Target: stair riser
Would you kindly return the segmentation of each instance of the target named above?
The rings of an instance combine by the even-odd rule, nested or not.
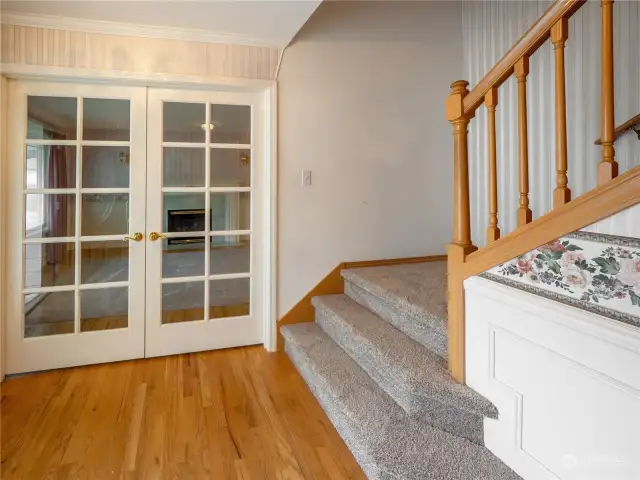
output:
[[[395,306],[391,305],[382,298],[377,296],[346,280],[344,290],[346,295],[363,306],[367,308],[414,340],[427,348],[442,358],[446,360],[448,344],[447,332],[438,327],[437,322],[433,322],[428,319],[415,314],[398,310]]]
[[[484,445],[483,436],[483,417],[441,402],[434,398],[425,398],[403,388],[398,380],[402,373],[389,369],[380,369],[381,365],[390,365],[384,356],[369,344],[366,339],[359,336],[345,325],[333,312],[316,307],[316,322],[332,340],[336,343],[411,417],[457,436],[465,438],[480,445]]]

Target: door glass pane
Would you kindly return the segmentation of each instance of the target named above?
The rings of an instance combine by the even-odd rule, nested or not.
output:
[[[210,319],[250,315],[250,278],[239,278],[241,279],[210,280],[210,296],[209,317]]]
[[[199,148],[179,148],[167,147],[163,149],[163,186],[168,187],[196,187],[205,186],[205,149]]]
[[[85,284],[127,281],[129,276],[129,244],[121,241],[106,241],[104,242],[82,242],[81,259],[81,283]]]
[[[82,149],[82,188],[129,188],[130,166],[130,154],[129,147],[111,146],[84,146]]]
[[[126,234],[128,231],[128,218],[129,194],[82,194],[82,222],[81,235],[85,236]]]
[[[26,194],[25,220],[26,238],[32,238],[70,237],[75,235],[75,194]]]
[[[211,244],[210,259],[210,273],[213,275],[221,274],[250,273],[250,235],[233,235],[231,236],[212,237],[213,243]]]
[[[211,151],[210,186],[215,187],[231,187],[235,186],[246,187],[251,185],[251,171],[250,150],[246,149],[227,149],[213,148]]]
[[[198,237],[172,238],[163,240],[162,263],[162,270],[163,278],[198,276],[204,275],[205,271],[205,246],[204,237]]]
[[[204,320],[204,288],[205,282],[193,282],[166,284],[162,284],[162,324]]]
[[[163,231],[168,232],[202,232],[206,230],[205,193],[163,193]]]
[[[35,189],[76,188],[76,147],[70,146],[36,145],[27,145],[26,152],[26,188]]]
[[[250,192],[226,192],[224,193],[211,193],[211,227],[212,231],[240,230],[250,230]]]
[[[80,310],[81,314],[80,329],[82,332],[126,328],[128,324],[128,287],[119,287],[117,288],[105,288],[94,290],[88,290],[80,291]]]
[[[85,98],[83,101],[83,140],[129,141],[130,135],[130,104],[129,100],[116,99],[99,99]]]
[[[27,138],[36,139],[75,140],[77,136],[77,98],[62,97],[28,96],[28,119]]]
[[[213,126],[210,139],[211,143],[251,144],[251,107],[242,105],[231,105],[213,104],[211,107],[211,122]]]
[[[25,337],[34,337],[70,333],[74,333],[74,320],[75,304],[73,291],[67,291],[63,292],[52,292],[26,296],[24,305],[25,319]]]
[[[66,243],[28,244],[24,245],[24,288],[35,288],[68,285],[73,285],[75,282],[75,243]]]
[[[205,121],[205,116],[206,108],[205,104],[192,103],[164,102],[163,107],[163,142],[178,142],[201,143],[205,143],[205,132],[206,128]]]

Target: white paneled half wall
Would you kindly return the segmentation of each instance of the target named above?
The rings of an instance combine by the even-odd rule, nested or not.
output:
[[[568,152],[569,159],[568,172],[569,184],[574,198],[597,185],[597,164],[601,157],[601,149],[593,143],[600,137],[601,17],[600,1],[588,1],[570,20],[565,56],[566,70]],[[544,12],[552,2],[546,1],[466,1],[463,8],[463,75],[472,88]],[[527,89],[530,180],[530,205],[535,219],[551,210],[552,192],[555,186],[554,95],[553,46],[548,41],[531,58]],[[617,126],[640,113],[640,1],[616,1],[614,5],[615,118]],[[500,88],[497,112],[497,158],[498,168],[499,222],[503,235],[515,229],[519,194],[518,187],[518,147],[517,86],[515,78],[511,78]],[[472,209],[472,232],[475,245],[484,245],[488,220],[488,157],[486,108],[482,106],[470,124],[469,151]],[[640,163],[640,141],[631,131],[614,143],[621,173]]]

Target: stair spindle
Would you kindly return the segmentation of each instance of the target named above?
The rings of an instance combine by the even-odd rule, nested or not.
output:
[[[615,159],[615,150],[613,145],[615,132],[614,95],[613,36],[613,0],[602,0],[602,66],[601,111],[602,118],[601,127],[602,160],[598,167],[598,184],[603,185],[618,175],[618,164]]]
[[[565,43],[568,37],[568,18],[563,18],[551,27],[551,39],[554,46],[555,66],[555,110],[556,152],[556,187],[554,191],[554,209],[571,201],[571,192],[568,187],[567,168],[567,140],[566,117],[565,66],[564,53]]]
[[[518,91],[518,113],[519,121],[518,125],[519,133],[519,188],[520,192],[519,203],[519,207],[517,213],[517,223],[518,227],[528,224],[532,221],[532,212],[529,206],[529,176],[528,153],[527,109],[527,99],[526,82],[529,71],[529,56],[525,54],[515,65],[515,74],[517,79]]]
[[[498,101],[498,91],[497,87],[492,87],[485,95],[485,105],[488,111],[488,121],[489,169],[489,203],[490,211],[489,226],[487,230],[487,244],[494,242],[500,238],[500,230],[498,226],[498,203],[497,180],[496,136],[496,121],[495,114]]]

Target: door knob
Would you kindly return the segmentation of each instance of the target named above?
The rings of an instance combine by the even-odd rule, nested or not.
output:
[[[157,240],[162,238],[166,238],[166,236],[167,235],[156,232],[151,232],[149,235],[149,239],[152,241],[157,241]]]
[[[139,232],[135,232],[132,236],[125,236],[123,239],[123,241],[131,241],[140,242],[143,238],[143,234]]]

